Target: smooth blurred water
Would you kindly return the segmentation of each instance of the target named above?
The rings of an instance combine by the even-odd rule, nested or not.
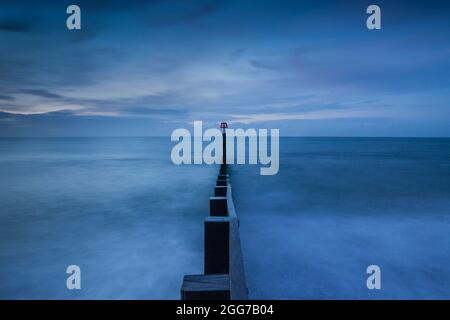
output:
[[[208,200],[214,186],[217,167],[207,166],[175,166],[170,161],[171,139],[0,139],[0,298],[127,299],[178,299],[183,274],[201,273],[203,265],[203,218],[209,213]],[[66,267],[72,264],[81,266],[82,291],[70,291],[66,289]]]
[[[241,237],[251,298],[450,298],[450,139],[350,139],[282,138],[280,149],[280,173],[275,176],[259,176],[259,166],[233,166],[231,170],[235,205],[241,220]],[[203,245],[203,219],[208,213],[208,198],[212,192],[218,166],[174,166],[170,160],[171,143],[168,139],[150,138],[95,139],[0,139],[0,298],[125,299],[177,299],[183,274],[202,273]],[[82,272],[82,291],[67,291],[65,268],[70,264],[80,265]],[[377,263],[382,269],[382,291],[369,291],[366,287],[366,266]]]
[[[234,166],[232,171],[233,191],[236,207],[241,219],[241,239],[244,250],[248,284],[251,298],[316,299],[369,299],[373,298],[412,299],[450,298],[450,139],[396,139],[284,138],[280,144],[280,170],[277,176],[259,176],[258,167]],[[366,267],[372,264],[381,266],[382,290],[368,290],[366,286]]]

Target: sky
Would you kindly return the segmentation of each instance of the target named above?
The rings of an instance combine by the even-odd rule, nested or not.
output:
[[[278,128],[282,136],[363,136],[450,137],[450,3],[435,0],[421,1],[304,1],[206,0],[94,1],[76,0],[34,1],[0,0],[0,136],[167,136],[176,128],[192,129],[193,121],[204,121],[204,127],[216,127],[220,121],[228,121],[233,128]],[[373,3],[381,7],[382,30],[368,30],[366,26],[366,8]],[[66,7],[75,3],[81,7],[81,30],[67,30],[66,25]]]

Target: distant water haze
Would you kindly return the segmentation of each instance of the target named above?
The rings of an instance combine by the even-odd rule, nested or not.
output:
[[[235,165],[231,167],[234,200],[241,222],[241,236],[250,298],[316,299],[381,298],[450,298],[450,139],[356,139],[334,138],[280,138],[280,170],[276,176],[259,176],[259,166]],[[202,165],[175,166],[170,161],[171,138],[74,138],[70,139],[0,139],[0,298],[25,299],[178,299],[183,274],[203,273],[203,218],[209,213],[208,198],[212,193],[218,167]],[[80,265],[82,274],[82,291],[66,290],[66,267],[71,264]],[[369,291],[366,287],[366,267],[371,264],[380,265],[382,274],[382,290]]]

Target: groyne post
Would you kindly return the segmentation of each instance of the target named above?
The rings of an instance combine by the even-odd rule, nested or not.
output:
[[[236,299],[242,300],[248,298],[248,292],[246,284],[242,251],[240,243],[239,222],[234,206],[231,189],[230,175],[228,173],[226,159],[226,133],[225,129],[228,127],[226,123],[220,123],[223,130],[223,157],[222,162],[214,191],[214,196],[210,197],[210,215],[204,219],[204,274],[196,275],[185,275],[183,281],[180,292],[182,300],[212,300],[219,299],[223,300]]]
[[[215,186],[214,191],[214,196],[217,197],[226,197],[227,193],[227,186]]]
[[[230,220],[228,217],[206,217],[204,223],[204,274],[229,274],[229,250]]]
[[[210,197],[210,216],[227,216],[228,214],[228,210],[227,197],[225,196],[213,196],[215,197]]]

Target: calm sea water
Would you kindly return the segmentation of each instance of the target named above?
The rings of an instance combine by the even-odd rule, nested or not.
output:
[[[280,173],[275,176],[260,176],[258,166],[232,166],[232,182],[236,208],[241,219],[241,235],[250,294],[251,298],[450,298],[450,139],[343,139],[283,138],[280,147]],[[171,143],[168,139],[150,138],[96,139],[0,139],[0,298],[71,298],[177,299],[183,274],[202,273],[203,245],[203,218],[208,214],[208,198],[212,193],[217,166],[173,166],[170,160]],[[80,265],[82,272],[82,291],[68,291],[65,286],[66,267],[71,264]],[[366,287],[366,266],[378,264],[382,271],[382,290],[370,292]]]
[[[241,236],[246,258],[247,276],[252,298],[363,299],[450,298],[450,139],[282,139],[280,149],[281,166],[279,174],[271,177],[260,177],[256,168],[244,167],[233,170],[233,186],[236,206],[241,218]],[[372,264],[381,266],[382,290],[373,291],[366,288],[366,267]]]
[[[217,168],[206,166],[173,166],[170,159],[171,141],[166,139],[0,139],[0,298],[82,298],[129,299],[178,298],[183,274],[202,272],[203,218],[209,213],[208,198],[214,185]],[[66,290],[66,267],[72,264],[80,265],[82,277],[82,290],[75,292]]]

